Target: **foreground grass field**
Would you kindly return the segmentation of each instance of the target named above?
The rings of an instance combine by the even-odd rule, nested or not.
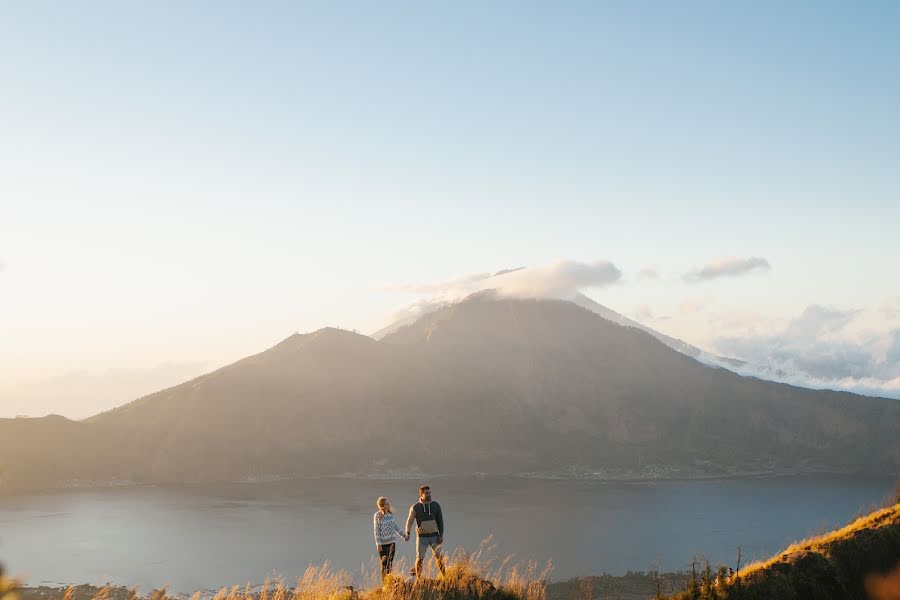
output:
[[[540,568],[535,562],[514,562],[509,558],[499,560],[494,553],[490,540],[486,540],[475,552],[467,553],[459,549],[451,556],[445,576],[438,576],[433,561],[426,561],[426,575],[417,583],[407,576],[410,565],[405,559],[396,561],[392,575],[382,584],[378,569],[374,566],[364,575],[365,587],[355,586],[353,574],[346,570],[332,570],[329,564],[311,566],[292,586],[282,580],[266,581],[261,587],[237,586],[221,589],[214,594],[194,593],[190,600],[545,600],[549,574],[552,567],[549,563]],[[23,588],[17,592],[9,583],[8,592],[17,598],[0,596],[0,600],[137,600],[142,597],[151,600],[175,600],[164,590],[157,590],[143,597],[137,591],[122,587],[71,586],[67,588]]]

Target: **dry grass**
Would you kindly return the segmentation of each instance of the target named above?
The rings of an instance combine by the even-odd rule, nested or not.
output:
[[[741,569],[738,575],[745,577],[755,572],[769,567],[777,563],[790,561],[801,555],[811,552],[824,553],[831,544],[843,540],[864,529],[876,529],[900,522],[900,503],[898,503],[863,516],[843,527],[818,536],[813,536],[794,543],[780,553],[766,560],[754,562]]]
[[[900,502],[856,519],[842,528],[796,542],[768,560],[749,564],[733,577],[713,579],[708,569],[701,573],[693,572],[685,590],[672,597],[677,600],[872,600],[876,598],[900,600],[900,595],[890,595],[900,588]]]
[[[16,592],[17,585],[15,581],[5,577],[3,574],[2,567],[0,567],[0,600],[18,600],[18,596]]]
[[[522,600],[545,600],[547,582],[553,567],[549,560],[543,567],[535,561],[526,561],[514,562],[514,557],[510,555],[500,560],[497,553],[497,548],[490,536],[472,553],[467,553],[458,548],[452,555],[446,578],[451,581],[474,577],[490,582],[498,590],[505,591]]]
[[[412,581],[407,575],[411,564],[405,557],[395,561],[393,571],[385,582],[381,582],[380,565],[375,559],[362,573],[363,586],[358,587],[350,571],[332,569],[328,563],[318,566],[311,566],[291,585],[280,579],[266,581],[260,586],[238,586],[226,587],[211,595],[197,592],[189,600],[546,600],[546,590],[551,564],[540,567],[534,562],[515,562],[511,556],[502,559],[498,558],[495,546],[489,537],[474,552],[468,553],[458,548],[449,556],[445,576],[440,576],[432,557],[425,561],[425,571],[420,581]],[[92,588],[90,594],[85,594],[84,586],[66,588],[64,593],[45,600],[140,600],[136,591],[113,587]],[[163,590],[156,590],[148,596],[148,600],[178,600]],[[0,594],[0,600],[18,600],[5,597]]]

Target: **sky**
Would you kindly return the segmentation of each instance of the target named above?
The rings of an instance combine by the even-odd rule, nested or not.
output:
[[[892,2],[631,2],[340,2],[38,2],[0,3],[0,416],[60,414],[79,419],[259,352],[291,334],[333,325],[370,334],[413,307],[478,288],[483,275],[523,266],[514,294],[558,294],[577,290],[627,316],[707,350],[751,361],[761,373],[793,382],[900,397],[900,35],[900,5]]]

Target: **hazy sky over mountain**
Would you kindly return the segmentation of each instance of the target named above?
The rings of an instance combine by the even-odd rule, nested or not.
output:
[[[871,378],[897,353],[900,190],[900,5],[884,1],[861,5],[808,3],[476,3],[444,5],[385,3],[51,3],[0,4],[0,414],[57,412],[81,417],[268,347],[291,333],[332,325],[373,332],[397,309],[430,295],[410,287],[522,266],[551,270],[562,261],[615,268],[574,285],[615,310],[704,348],[757,356],[776,352],[809,355],[806,368]],[[846,314],[804,339],[804,320]]]

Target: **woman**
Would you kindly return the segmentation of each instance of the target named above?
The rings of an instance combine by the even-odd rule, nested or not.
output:
[[[382,579],[384,580],[391,571],[395,552],[395,543],[397,534],[406,541],[409,539],[395,522],[388,498],[380,496],[376,502],[378,510],[374,515],[374,531],[376,547],[380,558]]]

